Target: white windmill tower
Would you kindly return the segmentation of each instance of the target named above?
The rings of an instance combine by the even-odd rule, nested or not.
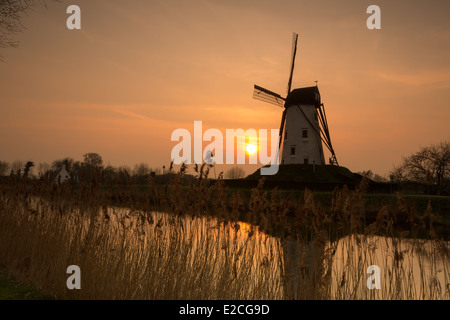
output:
[[[282,116],[279,132],[280,160],[280,164],[312,164],[325,165],[322,141],[331,153],[330,164],[338,164],[331,142],[324,106],[321,102],[321,98],[317,83],[316,86],[295,89],[291,91],[291,87],[297,46],[298,35],[294,32],[293,37],[291,66],[286,98],[281,97],[280,95],[256,85],[254,87],[253,98],[277,105],[284,109]]]

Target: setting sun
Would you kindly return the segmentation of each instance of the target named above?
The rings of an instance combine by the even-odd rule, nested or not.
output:
[[[247,144],[246,147],[246,152],[250,155],[254,154],[257,150],[257,146],[253,144]]]

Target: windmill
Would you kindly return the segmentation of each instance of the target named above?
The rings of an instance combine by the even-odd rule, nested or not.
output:
[[[327,147],[331,154],[329,163],[338,165],[337,159],[332,146],[325,112],[325,108],[321,100],[320,94],[316,80],[316,86],[295,89],[291,91],[292,82],[297,46],[298,35],[294,32],[293,36],[290,74],[287,89],[287,95],[285,98],[276,93],[256,85],[254,85],[254,89],[253,98],[273,104],[283,108],[282,117],[279,132],[280,164],[325,164],[322,143]]]

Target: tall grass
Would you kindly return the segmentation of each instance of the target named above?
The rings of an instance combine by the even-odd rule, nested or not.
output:
[[[369,235],[362,235],[354,234],[340,240],[336,250],[330,290],[331,296],[337,299],[449,299],[449,283],[448,256],[448,244],[440,242],[422,240],[402,239]],[[368,265],[376,265],[380,267],[381,273],[381,290],[367,290],[367,279],[370,275],[366,273]]]
[[[382,205],[374,223],[366,222],[364,201],[365,181],[354,192],[344,188],[333,193],[331,208],[325,208],[314,199],[314,194],[306,189],[302,199],[281,197],[277,189],[268,192],[263,189],[263,179],[248,199],[225,187],[220,180],[212,186],[205,184],[209,168],[203,166],[197,169],[198,179],[187,187],[182,185],[183,169],[165,186],[152,185],[147,190],[137,191],[130,185],[102,187],[94,183],[76,188],[68,184],[54,185],[37,181],[15,182],[0,185],[0,267],[17,279],[33,286],[44,293],[58,299],[449,299],[449,243],[439,239],[433,227],[433,216],[431,206],[420,218],[399,194],[397,208]],[[382,289],[370,290],[366,287],[367,266],[378,264],[382,271]],[[81,290],[70,290],[66,287],[67,267],[74,264],[81,268]],[[426,234],[426,238],[419,239],[418,234]]]

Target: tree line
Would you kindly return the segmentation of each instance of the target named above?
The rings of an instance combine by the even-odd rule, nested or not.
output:
[[[15,161],[11,163],[0,161],[0,176],[8,176],[18,178],[35,178],[45,180],[56,180],[56,175],[60,169],[65,168],[72,183],[90,183],[94,181],[109,184],[143,184],[148,183],[151,175],[160,175],[162,172],[161,168],[152,168],[146,163],[140,163],[135,165],[133,169],[127,166],[119,166],[105,165],[101,156],[97,153],[85,153],[82,161],[77,161],[70,157],[54,160],[51,164],[45,163],[39,163],[37,166],[32,162]],[[29,173],[34,166],[34,171],[38,173],[32,174]]]
[[[390,180],[393,182],[413,182],[424,183],[430,186],[436,187],[438,194],[442,192],[446,194],[450,194],[450,178],[449,174],[450,168],[450,142],[446,141],[437,144],[420,148],[419,151],[409,156],[403,158],[401,164],[394,167],[390,174]]]
[[[73,183],[89,183],[93,181],[108,183],[147,184],[150,180],[151,175],[172,174],[172,167],[154,168],[145,163],[136,164],[133,169],[127,166],[116,167],[104,164],[102,157],[97,153],[85,153],[81,162],[69,157],[53,161],[51,165],[47,163],[41,163],[36,167],[37,175],[30,173],[35,164],[31,162],[15,161],[11,163],[0,161],[0,176],[12,176],[24,178],[36,177],[41,179],[50,178],[57,169],[65,167]],[[410,183],[422,183],[435,188],[438,194],[450,194],[450,176],[449,172],[450,156],[450,144],[447,140],[438,144],[420,148],[417,152],[409,156],[403,157],[402,162],[391,170],[387,178],[374,173],[370,170],[359,173],[372,180],[379,182]],[[225,178],[232,179],[245,178],[245,171],[241,168],[236,166],[228,170],[225,174]]]

